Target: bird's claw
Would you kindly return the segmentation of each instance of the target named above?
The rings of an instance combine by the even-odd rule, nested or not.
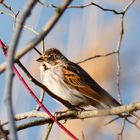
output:
[[[70,110],[67,110],[63,111],[55,112],[54,115],[56,117],[60,116],[64,113],[66,113]]]

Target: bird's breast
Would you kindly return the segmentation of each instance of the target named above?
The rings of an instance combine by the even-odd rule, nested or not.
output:
[[[65,78],[62,72],[62,69],[60,68],[52,68],[54,69],[49,69],[43,72],[42,71],[41,77],[44,85],[52,92],[56,95],[63,99],[63,100],[67,100],[68,101],[73,105],[86,104],[85,102],[87,101],[86,97],[81,94],[77,89],[71,88],[68,84],[63,81],[65,81],[64,78]]]

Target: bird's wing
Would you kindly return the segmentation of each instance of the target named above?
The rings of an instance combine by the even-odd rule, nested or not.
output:
[[[83,70],[80,66],[74,63],[71,62],[67,64],[69,65],[64,66],[63,69],[63,74],[65,81],[70,86],[73,88],[73,87],[80,91],[84,96],[93,100],[94,101],[98,102],[100,104],[104,104],[108,106],[117,106],[121,104],[117,101],[110,95],[101,87],[91,78],[87,72]]]

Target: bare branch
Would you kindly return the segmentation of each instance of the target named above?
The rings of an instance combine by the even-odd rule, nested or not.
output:
[[[118,53],[117,51],[113,51],[111,52],[106,54],[91,56],[93,57],[89,57],[81,61],[77,62],[77,64],[83,63],[90,60],[97,58],[105,57],[108,56]]]
[[[41,90],[41,94],[39,99],[41,103],[43,102],[45,95],[45,90]],[[44,54],[45,50],[45,45],[44,40],[43,38],[42,45],[42,54]],[[37,103],[36,110],[39,111],[40,109],[40,107]]]
[[[82,140],[86,140],[85,137],[83,129],[81,133],[82,133]]]
[[[11,7],[7,5],[2,1],[3,2],[0,2],[3,6],[11,12],[13,13],[11,14],[15,14]]]
[[[138,102],[130,104],[117,107],[114,107],[110,109],[103,109],[99,110],[99,109],[84,111],[80,112],[82,111],[73,110],[65,111],[65,113],[59,113],[61,114],[56,117],[60,122],[60,120],[71,119],[84,119],[96,117],[109,116],[115,115],[119,115],[123,113],[126,113],[140,110],[140,102]],[[25,119],[30,118],[44,118],[46,119],[46,123],[51,123],[52,121],[50,117],[49,119],[49,117],[45,112],[31,111],[33,112],[28,112],[19,114],[15,116],[15,119],[16,121]],[[2,126],[7,124],[7,122],[4,122],[0,124],[2,125]],[[117,118],[118,120],[118,117]]]
[[[38,35],[40,33],[38,32],[32,27],[25,25],[23,25],[24,28],[29,30],[35,34]]]
[[[81,119],[85,119],[87,118],[98,117],[112,115],[119,115],[119,114],[131,112],[140,110],[140,102],[135,102],[137,103],[128,104],[130,105],[125,105],[117,107],[114,107],[110,109],[97,110],[96,108],[96,110],[88,111],[84,111],[80,112],[82,111],[71,110],[61,114],[62,115],[58,116],[57,117],[58,120],[67,119],[77,119],[75,118]],[[46,114],[44,112],[44,116],[42,111],[41,113],[37,111],[35,112],[30,113],[30,115],[27,114],[29,113],[24,114],[24,118],[26,115],[26,117],[29,116],[33,116],[35,117],[36,113],[38,118],[40,116],[41,117],[45,116],[46,118]],[[21,118],[20,116],[19,118]],[[17,120],[17,117],[16,118]]]
[[[119,71],[121,71],[120,56],[120,51],[123,38],[124,32],[124,18],[125,14],[130,7],[134,2],[136,0],[131,0],[128,4],[128,6],[127,4],[123,11],[121,15],[120,31],[120,34],[116,50],[117,50],[117,75],[116,73],[117,77],[117,81],[116,81],[118,93],[118,98],[120,103],[122,104],[122,100],[120,90],[120,84],[121,80],[120,82],[121,72]]]
[[[48,140],[49,136],[53,126],[53,123],[49,123],[46,131],[45,134],[44,140]]]
[[[135,1],[136,0],[130,0],[130,1],[126,6],[123,11],[125,14],[127,11],[130,7]]]
[[[98,110],[88,111],[79,111],[73,110],[67,111],[56,117],[58,121],[67,119],[85,119],[89,118],[105,116],[112,115],[118,115],[124,113],[132,112],[135,111],[140,110],[140,102],[135,102],[137,103],[134,103],[127,105],[116,107],[109,109]],[[29,123],[23,124],[17,127],[17,131],[31,127],[41,125],[43,125],[47,123],[52,123],[52,119],[48,117],[48,115],[47,114],[43,112],[34,111],[32,112],[28,112],[19,114],[15,116],[15,120],[18,120],[35,117],[40,118],[44,118],[46,119],[34,121]],[[136,124],[138,122],[132,122],[126,118],[128,122],[129,122],[134,125],[138,128],[140,127]],[[8,123],[6,122],[5,124],[5,122],[1,124],[4,125]],[[5,132],[8,134],[8,131]]]
[[[9,16],[14,18],[14,14],[8,13],[2,10],[0,10],[0,14],[5,14],[3,15]]]
[[[14,60],[13,62],[15,51],[16,51],[16,47],[18,43],[21,33],[22,29],[22,25],[24,25],[24,23],[26,20],[26,19],[29,15],[32,9],[35,5],[37,2],[37,0],[32,0],[28,2],[27,3],[24,8],[20,18],[20,24],[17,24],[13,37],[11,41],[11,43],[10,47],[8,51],[8,57],[7,62],[8,66],[7,67],[5,87],[4,91],[5,99],[4,101],[5,103],[8,116],[9,123],[10,137],[11,140],[17,140],[17,136],[15,126],[14,115],[12,101],[12,85],[13,81],[12,83],[13,77],[13,66]]]
[[[140,125],[139,127],[137,123],[138,121],[133,122],[128,119],[126,119],[128,122],[136,127],[140,130]]]
[[[121,130],[117,135],[118,135],[118,140],[119,138],[119,136],[121,140],[123,140],[123,134],[125,126],[125,122],[126,120],[124,118]]]
[[[42,89],[41,94],[39,99],[42,104],[45,96],[45,91],[43,90]],[[37,104],[35,109],[38,111],[40,110],[40,106],[41,105]]]
[[[123,13],[121,12],[119,12],[113,9],[105,8],[93,2],[90,2],[89,4],[74,6],[67,6],[67,8],[81,8],[79,9],[84,8],[86,8],[90,6],[94,6],[102,10],[107,12],[111,12],[118,15]],[[40,4],[45,7],[50,8],[57,8],[59,7],[53,4],[46,3],[42,2],[39,0],[39,4]]]
[[[108,125],[121,118],[121,116],[118,116],[114,118],[108,122],[103,125]]]

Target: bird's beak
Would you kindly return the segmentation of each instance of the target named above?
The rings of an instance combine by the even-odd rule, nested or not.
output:
[[[35,61],[42,62],[44,61],[44,58],[42,56],[40,57]]]

